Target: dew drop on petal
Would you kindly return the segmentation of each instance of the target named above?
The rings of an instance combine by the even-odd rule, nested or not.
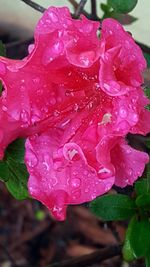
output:
[[[48,17],[50,18],[52,22],[57,23],[59,19],[58,18],[58,17],[55,12],[50,10],[48,13]]]
[[[38,160],[34,152],[30,149],[30,151],[28,148],[28,153],[26,157],[26,161],[27,165],[29,168],[33,168],[33,167],[37,166],[38,162]]]
[[[0,73],[1,75],[5,75],[6,73],[6,67],[4,63],[2,62],[0,62]]]
[[[121,107],[119,111],[119,114],[121,118],[126,118],[127,116],[127,110],[123,107]]]
[[[81,180],[78,178],[74,178],[70,180],[70,185],[75,188],[79,188],[81,184]]]

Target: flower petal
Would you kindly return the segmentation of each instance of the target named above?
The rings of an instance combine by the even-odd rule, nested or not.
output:
[[[49,209],[54,217],[59,220],[64,220],[67,206],[69,204],[78,204],[89,201],[106,192],[111,188],[114,182],[114,177],[110,177],[105,179],[99,179],[96,170],[88,164],[85,156],[80,146],[74,143],[68,143],[63,147],[59,147],[60,139],[61,141],[62,132],[58,130],[56,131],[49,131],[40,135],[39,137],[28,139],[26,143],[26,150],[25,161],[30,175],[28,184],[28,188],[31,196],[37,199],[46,205]]]

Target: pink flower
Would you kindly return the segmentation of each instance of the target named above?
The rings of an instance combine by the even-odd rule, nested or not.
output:
[[[144,96],[144,90],[140,87],[142,83],[142,72],[146,65],[144,58],[140,49],[135,43],[131,36],[124,31],[122,27],[117,21],[110,19],[103,20],[100,40],[97,34],[99,23],[91,21],[82,16],[80,20],[73,20],[67,8],[56,8],[52,7],[46,11],[36,27],[35,34],[35,44],[29,45],[29,56],[22,60],[12,60],[0,57],[0,77],[5,88],[0,99],[0,158],[3,158],[4,151],[8,144],[18,137],[27,137],[26,145],[25,160],[30,175],[29,177],[28,188],[31,196],[40,201],[48,207],[55,218],[62,221],[65,217],[67,204],[77,204],[89,201],[107,192],[115,184],[122,187],[133,183],[142,173],[149,158],[147,154],[136,150],[130,147],[125,139],[128,133],[136,133],[145,134],[150,131],[150,123],[149,114],[145,107],[150,101]]]

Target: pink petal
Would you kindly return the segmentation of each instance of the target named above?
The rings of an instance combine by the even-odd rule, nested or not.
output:
[[[125,143],[123,143],[113,148],[112,152],[111,150],[111,159],[116,171],[115,178],[115,183],[117,186],[124,187],[127,185],[133,185],[133,184],[142,174],[144,170],[145,166],[149,161],[149,157],[146,153],[136,150],[129,146]]]
[[[87,163],[87,160],[80,146],[74,143],[68,143],[63,147],[59,147],[60,139],[61,141],[62,132],[57,130],[58,131],[50,131],[43,134],[38,137],[32,139],[28,139],[26,143],[26,152],[25,159],[30,175],[28,185],[29,192],[32,197],[37,199],[47,206],[55,218],[59,220],[64,220],[66,215],[66,208],[68,204],[78,204],[89,201],[106,192],[112,187],[114,181],[114,177],[110,177],[102,180],[98,176],[96,170]]]
[[[141,50],[135,43],[131,35],[126,32],[120,24],[120,23],[113,19],[105,19],[102,24],[101,42],[105,43],[105,50],[104,54],[101,59],[101,63],[99,77],[102,90],[111,95],[120,95],[124,94],[129,91],[133,87],[137,87],[142,84],[143,80],[141,73],[146,67],[146,62],[143,55]]]
[[[70,116],[75,104],[81,96],[85,97],[83,90],[89,90],[98,78],[91,79],[83,79],[83,76],[87,77],[87,71],[83,72],[83,68],[91,67],[89,72],[91,77],[95,76],[95,67],[92,66],[98,58],[100,53],[99,40],[96,33],[100,23],[90,21],[84,17],[78,21],[72,19],[67,8],[58,8],[52,7],[47,10],[37,25],[35,32],[35,44],[30,45],[28,57],[22,60],[13,60],[0,57],[0,77],[5,88],[0,99],[0,125],[2,125],[0,129],[0,160],[3,157],[4,151],[8,144],[18,137],[28,136],[43,131],[47,126],[51,127],[69,116]],[[70,90],[79,92],[70,93]],[[82,67],[82,69],[77,68],[76,66]],[[63,115],[60,114],[63,109]]]
[[[144,170],[145,166],[145,165],[149,160],[149,156],[145,153],[134,149],[126,144],[125,140],[122,137],[118,136],[105,136],[98,145],[96,149],[97,153],[97,159],[101,165],[100,173],[101,172],[102,174],[102,170],[105,175],[110,174],[115,177],[115,183],[117,186],[124,187],[127,185],[132,185],[136,179],[141,176]]]

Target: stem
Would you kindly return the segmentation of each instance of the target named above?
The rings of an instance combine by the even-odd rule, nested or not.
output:
[[[62,262],[55,263],[48,266],[46,267],[80,267],[85,267],[93,265],[101,262],[107,259],[111,258],[115,256],[121,255],[121,246],[109,246],[109,247],[95,251],[95,252],[88,255],[86,255],[74,258],[67,260],[66,260]]]
[[[81,0],[75,12],[75,17],[78,18],[79,17],[82,12],[83,14],[83,10],[85,5],[87,1],[88,0]]]
[[[42,13],[44,13],[44,12],[46,9],[38,4],[30,0],[21,0],[21,1],[30,6],[36,10]]]
[[[91,0],[91,14],[93,18],[96,17],[97,17],[96,3],[96,0]]]

